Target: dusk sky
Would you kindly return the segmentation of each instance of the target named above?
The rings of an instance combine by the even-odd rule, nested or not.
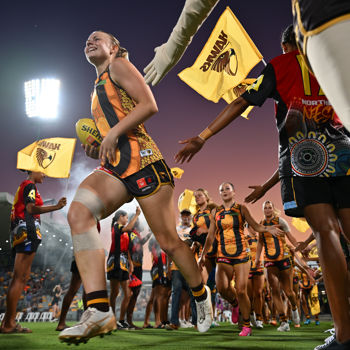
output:
[[[184,5],[185,0],[113,1],[31,1],[6,1],[2,8],[2,18],[0,25],[2,29],[0,106],[2,114],[0,192],[8,192],[14,195],[18,186],[26,175],[16,169],[17,151],[34,142],[40,133],[40,138],[55,137],[75,137],[75,124],[78,119],[90,117],[90,96],[96,76],[94,68],[86,61],[83,51],[86,39],[92,31],[100,29],[114,34],[128,50],[131,61],[141,72],[153,57],[153,49],[166,41]],[[217,6],[200,29],[178,65],[152,90],[158,103],[159,113],[146,122],[147,129],[158,145],[170,167],[176,166],[172,158],[180,148],[178,141],[195,135],[202,131],[225,106],[226,102],[214,103],[206,100],[178,78],[177,73],[192,65],[209,36],[218,18],[227,6],[231,8],[261,52],[266,62],[281,54],[280,41],[281,31],[292,22],[291,2],[278,0],[263,1],[259,0],[247,1],[221,0]],[[275,124],[273,102],[269,101],[261,108],[256,108],[251,112],[249,121],[240,118],[218,135],[212,137],[190,163],[182,166],[185,172],[181,180],[176,180],[175,200],[184,189],[206,188],[215,202],[219,203],[218,186],[224,181],[230,181],[235,185],[238,203],[249,193],[248,186],[263,183],[277,168],[278,145],[277,130]],[[53,77],[61,80],[59,115],[54,121],[33,120],[26,117],[24,107],[24,91],[23,84],[27,79]],[[67,194],[65,190],[66,180],[48,179],[38,188],[44,198],[72,197],[79,182],[97,165],[97,161],[87,161],[78,142]],[[265,198],[274,201],[277,207],[282,208],[279,185]],[[262,219],[261,200],[257,204],[248,206],[256,221]],[[262,62],[251,72],[250,77],[257,77],[263,66]],[[109,221],[102,226],[108,230]],[[306,235],[298,234],[299,239]]]

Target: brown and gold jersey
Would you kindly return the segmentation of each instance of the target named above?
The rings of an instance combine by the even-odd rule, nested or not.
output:
[[[264,249],[264,261],[278,261],[290,257],[290,252],[286,244],[285,235],[275,237],[270,233],[266,231],[266,232],[261,233],[263,241]],[[262,225],[267,226],[280,225],[280,221],[279,217],[274,217],[269,220],[266,219],[262,221]]]
[[[112,80],[109,72],[109,68],[99,76],[95,83],[94,91],[92,95],[91,112],[100,133],[103,138],[107,135],[108,131],[129,114],[135,106],[134,102],[124,89]],[[116,153],[116,162],[113,164],[106,163],[105,167],[122,178],[132,175],[147,166],[163,158],[157,146],[146,130],[142,123],[134,129],[119,137]]]
[[[226,209],[222,206],[218,207],[215,215],[215,219],[217,231],[216,235],[218,243],[218,252],[217,257],[224,257],[229,258],[240,259],[245,256],[249,250],[248,244],[245,237],[244,232],[244,226],[245,220],[242,215],[241,210],[241,205],[235,203],[230,209]]]

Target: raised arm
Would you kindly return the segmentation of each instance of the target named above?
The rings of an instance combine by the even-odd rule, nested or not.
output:
[[[122,231],[125,232],[131,231],[134,227],[137,220],[141,212],[140,208],[138,207],[137,206],[135,214],[132,220],[130,220],[130,221],[127,225],[123,227]]]
[[[252,193],[247,196],[244,200],[247,203],[254,203],[261,198],[274,186],[278,183],[280,179],[279,176],[279,170],[277,169],[271,177],[262,185],[253,185],[248,187],[252,189],[253,189]]]
[[[284,232],[276,226],[265,226],[256,222],[252,216],[251,216],[249,211],[247,207],[243,205],[241,207],[241,211],[243,216],[247,222],[256,232],[260,232],[260,233],[264,232],[268,232],[272,234],[274,236],[278,236],[285,233]]]
[[[210,123],[208,127],[202,131],[199,135],[183,141],[178,142],[181,144],[186,144],[175,156],[175,162],[182,163],[186,161],[189,162],[198,151],[202,148],[204,144],[209,138],[223,129],[243,113],[250,104],[242,97],[238,97],[238,98],[225,107],[225,109],[216,117],[214,121]]]
[[[146,83],[154,85],[158,84],[162,79],[178,62],[187,48],[196,32],[215,6],[219,0],[186,0],[184,7],[178,20],[167,42],[158,47],[155,48],[155,56],[153,59],[144,70]]]

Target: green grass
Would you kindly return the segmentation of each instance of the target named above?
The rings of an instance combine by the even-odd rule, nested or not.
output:
[[[223,323],[218,327],[210,329],[207,333],[201,334],[193,329],[182,329],[175,331],[149,329],[138,331],[118,331],[109,336],[92,338],[88,343],[79,345],[79,350],[122,349],[171,349],[190,350],[207,349],[264,349],[268,350],[278,349],[309,350],[322,343],[329,334],[323,333],[324,330],[331,328],[330,322],[321,322],[320,327],[313,324],[296,329],[292,327],[290,332],[283,333],[277,332],[275,327],[267,326],[262,330],[253,329],[253,336],[245,338],[238,337],[238,327]],[[18,350],[51,350],[72,350],[78,347],[60,343],[57,337],[59,333],[55,331],[56,323],[22,323],[23,326],[29,327],[33,330],[33,334],[0,334],[0,349],[7,350],[13,349]]]

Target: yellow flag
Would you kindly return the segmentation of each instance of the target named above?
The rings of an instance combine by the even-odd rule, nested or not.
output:
[[[76,138],[50,138],[36,141],[18,152],[17,157],[17,167],[18,169],[41,172],[50,177],[59,178],[65,178],[69,177],[76,142]]]
[[[197,210],[196,209],[196,204],[194,195],[192,190],[185,189],[183,193],[180,194],[178,201],[178,208],[180,212],[185,209],[189,209],[193,215],[194,214],[195,214]]]
[[[312,316],[313,315],[318,315],[320,312],[320,306],[318,296],[318,288],[317,284],[315,284],[312,289],[309,295],[308,300]]]
[[[254,66],[261,61],[263,57],[238,20],[228,6],[220,17],[206,44],[198,57],[192,67],[184,69],[179,75],[182,80],[205,98],[214,102],[218,102],[221,97],[232,88],[237,86],[243,81]]]
[[[184,172],[184,170],[180,168],[176,167],[170,169],[173,176],[178,179],[182,179],[181,178]]]
[[[292,222],[293,226],[299,231],[304,233],[305,232],[310,228],[305,218],[297,218],[293,217]]]

